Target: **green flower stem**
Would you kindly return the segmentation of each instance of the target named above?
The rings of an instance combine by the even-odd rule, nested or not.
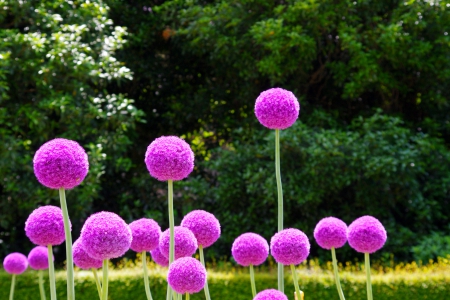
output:
[[[41,270],[38,271],[39,287],[41,300],[46,300],[45,292],[43,282],[43,271]]]
[[[12,276],[11,287],[10,291],[9,300],[13,300],[14,296],[15,283],[16,275],[17,274],[13,274]]]
[[[253,298],[255,298],[256,294],[255,278],[254,275],[254,269],[252,264],[249,265],[250,269],[251,286]]]
[[[61,206],[62,211],[63,215],[65,235],[66,253],[67,278],[67,292],[68,300],[75,300],[74,279],[73,261],[72,246],[72,240],[70,224],[67,206],[64,188],[60,188],[59,191]]]
[[[292,263],[290,266],[293,278],[295,289],[297,297],[301,297],[297,300],[301,300],[303,299],[302,294],[303,294],[301,290],[299,288],[297,275],[295,267]]]
[[[280,163],[280,134],[279,129],[275,129],[275,159],[276,179],[277,183],[278,203],[278,232],[283,230],[283,195],[281,178]],[[282,263],[278,263],[278,290],[284,293],[284,267]]]
[[[367,280],[367,296],[368,300],[373,300],[372,289],[371,281],[370,266],[370,262],[369,253],[364,253],[365,257],[365,265]]]
[[[49,245],[47,246],[48,250],[48,257],[49,271],[50,291],[51,296],[51,300],[57,300],[56,293],[55,275],[54,271],[53,256],[52,245]]]
[[[170,236],[169,253],[169,266],[174,260],[174,223],[173,202],[173,182],[172,180],[168,180],[168,201],[169,223]],[[173,292],[168,283],[168,287],[167,300],[171,300],[173,293],[175,297],[175,292]],[[176,300],[176,297],[173,298]]]
[[[341,300],[345,300],[345,299],[341,286],[338,271],[337,261],[336,256],[335,249],[333,246],[331,249],[332,256],[332,260],[334,273],[336,284],[337,289],[340,299]]]
[[[147,251],[142,251],[142,259],[144,275],[144,279],[145,289],[146,295],[148,300],[152,300],[152,298],[149,283],[147,267],[146,252]]]
[[[199,245],[199,248],[200,260],[202,264],[205,268],[206,269],[205,261],[204,259],[203,246],[201,245]],[[208,285],[208,281],[206,278],[204,289],[206,300],[211,300]]]
[[[108,260],[106,259],[104,260],[103,261],[103,275],[102,292],[102,300],[108,300]]]
[[[186,293],[186,295],[185,300],[189,300],[189,295],[190,297],[189,293]]]
[[[94,268],[90,269],[92,270],[96,284],[99,296],[99,299],[102,300],[102,290],[100,282],[97,274],[97,270]]]
[[[178,300],[182,300],[182,294],[176,294],[178,295],[177,298]]]

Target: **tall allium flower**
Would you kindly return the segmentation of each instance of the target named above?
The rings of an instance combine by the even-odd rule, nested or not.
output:
[[[169,261],[167,257],[162,254],[159,249],[159,247],[158,247],[151,251],[150,252],[151,256],[154,262],[163,267],[167,267],[169,265]]]
[[[292,92],[279,88],[272,88],[261,93],[256,100],[255,105],[255,114],[260,123],[264,126],[270,129],[275,129],[275,166],[277,186],[278,202],[278,231],[283,230],[283,197],[280,164],[280,133],[279,131],[287,128],[294,124],[299,115],[300,107],[298,101]],[[278,262],[278,290],[284,293],[284,268],[282,264]]]
[[[387,234],[385,229],[379,220],[371,216],[363,216],[353,221],[348,228],[347,234],[349,245],[358,252],[364,253],[365,257],[365,264],[367,280],[367,295],[369,300],[373,300],[370,273],[370,261],[369,254],[381,249],[387,240]]]
[[[283,293],[277,290],[273,289],[268,289],[260,292],[252,299],[255,300],[288,300],[288,297]]]
[[[243,266],[249,266],[250,270],[251,287],[253,296],[254,298],[256,294],[256,289],[253,266],[256,265],[256,266],[261,264],[267,259],[269,251],[269,246],[266,240],[261,236],[255,233],[244,233],[235,239],[232,246],[232,255],[237,263]]]
[[[332,256],[333,267],[337,289],[339,296],[341,300],[345,300],[345,299],[340,283],[338,271],[337,261],[335,252],[335,248],[340,248],[346,243],[347,239],[347,225],[341,220],[337,218],[333,217],[328,217],[319,221],[315,228],[314,232],[314,236],[319,246],[327,250],[331,250]]]
[[[43,279],[43,270],[47,269],[49,267],[48,258],[48,250],[46,247],[42,246],[36,246],[36,247],[32,249],[28,255],[28,260],[29,266],[33,269],[38,270],[38,277],[41,300],[45,300],[46,299]]]
[[[21,274],[27,269],[28,265],[27,257],[24,255],[20,253],[15,252],[6,256],[3,262],[3,266],[6,272],[12,274],[12,279],[11,284],[10,295],[9,299],[12,300],[14,296],[15,282],[16,275],[20,275]]]
[[[66,246],[67,274],[67,294],[69,300],[75,300],[72,246],[72,241],[69,217],[65,195],[65,189],[71,189],[80,184],[84,179],[88,172],[89,168],[88,156],[82,147],[75,141],[59,138],[47,142],[36,151],[33,161],[35,175],[40,183],[49,188],[59,190],[60,199],[64,222]],[[56,298],[56,294],[51,293],[52,300]]]
[[[168,277],[167,279],[170,286],[178,293],[182,294],[187,293],[191,294],[199,292],[204,286],[206,281],[207,272],[203,265],[197,259],[190,257],[184,257],[176,260],[170,265],[168,272]]]
[[[178,226],[174,226],[174,232],[175,248],[174,255],[176,260],[182,257],[191,256],[195,253],[198,247],[197,241],[194,234],[188,229],[184,227]],[[159,248],[161,253],[169,259],[170,230],[166,229],[161,235],[159,243]]]

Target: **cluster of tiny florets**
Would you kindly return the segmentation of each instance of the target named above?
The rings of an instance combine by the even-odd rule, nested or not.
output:
[[[256,266],[261,264],[267,259],[269,251],[269,246],[266,240],[261,236],[255,233],[244,233],[234,240],[232,247],[232,255],[237,263],[243,266],[247,266],[252,265]]]
[[[42,246],[54,245],[58,245],[64,242],[65,238],[64,224],[62,211],[59,207],[49,205],[43,206],[36,209],[31,213],[25,223],[25,232],[27,236],[34,244]]]
[[[151,251],[158,247],[161,233],[161,229],[159,225],[156,221],[152,219],[143,218],[132,222],[129,224],[132,234],[132,241],[130,249],[136,252]]]
[[[174,254],[175,260],[182,257],[191,256],[195,253],[198,247],[197,241],[193,233],[189,229],[179,226],[174,226],[174,243],[175,241]],[[161,235],[159,243],[159,248],[161,253],[167,258],[169,258],[170,238],[170,229],[166,229]]]
[[[208,212],[201,210],[195,210],[185,215],[181,223],[181,226],[190,229],[194,234],[197,240],[198,244],[205,248],[211,246],[219,238],[221,233],[220,224],[216,217],[212,214]]]

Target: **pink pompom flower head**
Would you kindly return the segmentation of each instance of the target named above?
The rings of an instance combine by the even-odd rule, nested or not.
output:
[[[267,289],[258,293],[253,299],[254,300],[288,300],[288,297],[283,293],[277,290],[273,289]]]
[[[28,238],[36,245],[44,246],[53,245],[51,246],[59,245],[64,242],[65,238],[64,224],[62,211],[59,207],[48,205],[47,206],[43,206],[36,209],[31,213],[25,223],[25,231]]]
[[[174,226],[174,233],[175,249],[174,254],[175,260],[182,257],[191,256],[195,253],[198,247],[197,241],[194,234],[188,229],[184,227],[178,226]],[[166,229],[161,235],[159,243],[159,248],[161,253],[169,259],[170,235],[170,230]]]
[[[27,258],[24,254],[16,252],[15,252],[6,256],[3,262],[3,266],[6,272],[10,274],[17,275],[22,274],[26,270],[28,266],[28,262]]]
[[[221,233],[220,224],[216,217],[212,214],[203,210],[195,210],[185,215],[181,223],[181,226],[190,229],[194,234],[197,240],[198,244],[205,248],[211,246],[219,238]]]
[[[264,126],[270,129],[285,129],[293,125],[297,119],[299,114],[300,108],[299,102],[292,92],[286,90],[281,88],[272,88],[261,93],[256,100],[255,107],[255,114],[260,123]]]
[[[176,260],[170,265],[168,272],[168,277],[167,279],[169,284],[177,293],[182,294],[188,293],[191,294],[196,293],[202,290],[205,285],[206,281],[207,274],[206,270],[203,266],[197,259],[190,257],[184,257]]]
[[[255,233],[244,233],[235,239],[232,246],[232,255],[237,263],[243,266],[248,266],[252,265],[256,266],[261,264],[267,259],[269,251],[269,246],[266,240],[261,236]]]
[[[32,249],[28,255],[28,262],[30,267],[35,270],[41,270],[48,269],[49,266],[48,261],[48,250],[46,247],[42,246],[37,246]],[[52,259],[54,260],[54,256]]]
[[[92,268],[97,269],[102,267],[102,260],[95,259],[88,255],[87,253],[84,249],[80,238],[79,238],[74,242],[73,247],[73,261],[75,265],[82,269],[90,269]]]
[[[80,184],[84,179],[88,173],[89,167],[88,157],[85,151],[77,142],[61,138],[57,138],[47,142],[39,148],[35,154],[33,161],[34,167],[34,172],[39,182],[45,186],[52,189],[58,189],[62,188],[67,189],[71,189]]]
[[[168,258],[161,254],[159,247],[156,247],[154,250],[150,251],[151,256],[154,262],[163,267],[167,267],[169,265],[169,261]]]
[[[382,248],[385,243],[387,239],[387,235],[386,231],[384,227],[379,220],[371,216],[363,216],[353,221],[348,228],[348,241],[350,246],[358,252],[363,253],[373,253]]]
[[[301,231],[297,229],[293,228],[289,228],[281,231],[275,234],[271,239],[270,246],[272,255],[277,262],[286,265],[297,265],[303,262],[308,257],[310,249],[310,243],[308,237]]]
[[[176,181],[186,178],[192,171],[194,167],[194,154],[189,145],[185,141],[178,137],[174,136],[163,136],[154,140],[148,147],[145,156],[145,162],[148,170],[151,176],[161,181],[171,180]]]
[[[331,247],[336,249],[344,246],[347,240],[347,225],[341,220],[337,218],[333,217],[327,217],[319,221],[314,230],[314,235],[315,239],[319,246],[330,251]]]
[[[159,239],[161,234],[161,229],[158,223],[152,219],[142,218],[129,224],[133,237],[130,249],[136,252],[151,251],[158,247],[159,243]]]

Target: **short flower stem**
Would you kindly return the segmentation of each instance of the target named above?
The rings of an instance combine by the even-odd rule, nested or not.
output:
[[[63,217],[65,234],[66,252],[67,279],[67,292],[68,300],[75,300],[74,279],[73,261],[72,246],[72,240],[70,224],[65,194],[65,189],[60,187],[59,191],[61,206]]]
[[[252,264],[249,265],[250,269],[251,286],[253,298],[255,298],[256,294],[255,278],[254,275],[254,269]]]
[[[279,129],[275,129],[275,159],[276,179],[277,183],[278,203],[278,233],[283,229],[283,195],[281,178],[280,163],[280,134]],[[278,262],[278,290],[284,293],[284,265]]]
[[[185,300],[189,300],[189,295],[190,297],[189,293],[186,293]]]
[[[169,223],[170,236],[169,251],[169,266],[174,260],[174,223],[173,202],[173,182],[172,180],[168,180],[168,201]],[[167,300],[170,300],[172,297],[172,293],[176,294],[172,291],[172,290],[168,284],[168,287]],[[176,297],[173,298],[176,300]]]
[[[97,270],[94,268],[92,268],[92,270],[96,284],[99,296],[99,299],[102,300],[102,290],[99,279],[97,274]]]
[[[103,274],[102,291],[102,300],[108,300],[108,259],[104,259],[106,260],[103,260]]]
[[[9,300],[13,300],[14,296],[14,292],[15,284],[16,274],[13,274],[12,276],[11,287],[10,291]]]
[[[39,283],[39,287],[41,300],[46,300],[45,292],[43,282],[43,272],[44,271],[40,270],[38,272]]]
[[[152,298],[150,290],[148,275],[147,267],[146,252],[147,251],[142,251],[142,260],[144,275],[144,279],[145,289],[146,295],[148,300],[152,300]]]
[[[56,290],[55,277],[53,260],[53,256],[52,245],[49,245],[47,246],[48,250],[48,256],[49,272],[50,290],[51,300],[56,300]]]
[[[303,299],[302,291],[300,291],[298,283],[298,280],[295,267],[292,263],[290,266],[293,278],[295,288],[297,297],[300,295],[300,299],[297,300],[299,300]]]
[[[367,280],[367,294],[368,300],[373,300],[372,289],[371,281],[370,268],[370,262],[369,253],[364,253],[365,257],[365,265]]]
[[[206,269],[205,261],[204,259],[203,246],[201,245],[199,245],[199,248],[200,260],[202,264],[205,268]],[[209,292],[207,277],[206,279],[204,289],[206,300],[211,300]]]
[[[345,299],[341,286],[338,271],[337,261],[334,247],[331,248],[333,267],[336,284],[337,289],[340,299],[341,300],[345,300]]]

